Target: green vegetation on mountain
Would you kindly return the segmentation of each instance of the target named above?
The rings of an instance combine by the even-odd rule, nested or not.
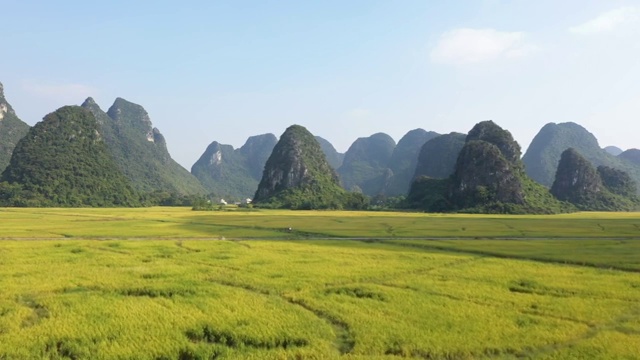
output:
[[[100,131],[109,150],[119,168],[131,182],[134,188],[141,192],[165,192],[183,195],[194,194],[205,194],[205,190],[196,178],[171,158],[166,146],[166,142],[159,130],[153,127],[148,114],[142,106],[127,101],[121,98],[117,98],[106,114],[92,98],[88,98],[81,106],[92,112],[100,125]]]
[[[526,176],[520,157],[520,147],[509,132],[503,129],[491,121],[484,121],[475,125],[468,135],[465,143],[457,158],[454,172],[448,179],[431,179],[423,176],[416,179],[407,198],[407,206],[424,210],[441,212],[450,211],[492,213],[554,213],[570,210],[571,206],[559,202],[543,187]]]
[[[625,151],[619,155],[618,154],[618,158],[622,159],[635,165],[640,166],[640,150],[633,148],[635,149],[630,149]]]
[[[521,157],[521,149],[519,144],[515,140],[510,132],[495,124],[492,120],[488,121],[483,121],[475,125],[468,134],[466,140],[467,144],[472,141],[483,141],[495,145],[498,149],[505,160],[517,167],[522,168]]]
[[[605,166],[600,166],[596,169],[604,185],[611,193],[630,199],[636,198],[637,194],[636,192],[637,186],[636,182],[624,171]]]
[[[5,98],[3,84],[0,82],[0,173],[4,170],[9,163],[13,150],[20,139],[24,137],[29,129],[29,125],[28,125],[18,118],[14,110]]]
[[[595,166],[604,165],[627,172],[636,182],[640,182],[640,166],[628,161],[623,157],[615,157],[600,147],[595,136],[578,124],[569,122],[557,124],[553,123],[546,124],[534,138],[523,158],[527,174],[536,181],[548,187],[553,184],[557,167],[563,152],[569,148],[573,148]]]
[[[314,137],[305,127],[294,125],[287,128],[274,148],[265,166],[262,178],[253,200],[254,204],[262,207],[300,209],[320,209],[361,208],[366,206],[366,198],[360,194],[348,193],[340,187],[336,172],[328,163],[318,141]]]
[[[273,133],[250,137],[242,147],[234,150],[231,145],[222,145],[215,141],[209,145],[204,153],[192,167],[191,171],[200,181],[209,193],[217,197],[236,199],[251,198],[256,192],[265,164],[277,141]]]
[[[2,174],[1,180],[6,182],[0,190],[0,200],[4,206],[57,206],[68,207],[91,206],[139,206],[139,198],[118,168],[107,148],[99,131],[100,127],[92,113],[78,106],[66,106],[44,117],[43,121],[36,124],[16,146],[9,165]]]
[[[382,133],[377,133],[365,138],[359,138],[353,143],[345,154],[344,160],[342,165],[338,170],[341,182],[344,188],[350,191],[360,191],[365,194],[371,196],[377,195],[381,193],[391,177],[392,173],[388,168],[396,143],[389,135]]]
[[[339,169],[343,162],[345,154],[339,153],[331,143],[327,140],[319,136],[314,136],[320,145],[330,166],[334,169]]]
[[[392,173],[391,177],[383,191],[386,196],[403,196],[407,194],[416,170],[419,152],[425,143],[440,135],[430,131],[428,132],[422,129],[415,129],[410,131],[401,138],[395,147],[389,161],[388,166]]]
[[[243,146],[238,149],[238,152],[245,158],[246,164],[252,177],[257,181],[250,194],[250,196],[254,194],[258,184],[261,179],[266,162],[270,155],[278,140],[274,134],[268,133],[267,134],[257,135],[249,137]]]
[[[407,197],[405,201],[405,207],[412,209],[418,209],[427,211],[440,213],[447,212],[452,212],[455,207],[450,196],[451,181],[450,178],[442,179],[431,178],[427,176],[418,176],[412,183]]]
[[[463,209],[476,207],[480,205],[495,203],[510,203],[520,205],[524,204],[524,194],[518,171],[518,167],[507,159],[498,147],[491,142],[479,140],[469,140],[461,151],[457,161],[456,168],[452,178],[452,200],[457,207]]]
[[[458,156],[464,145],[466,140],[466,134],[452,132],[452,133],[438,136],[427,141],[422,147],[418,156],[414,178],[422,176],[438,179],[443,179],[447,178],[453,174]]]
[[[635,184],[626,173],[614,169],[601,166],[598,170],[584,157],[576,149],[570,148],[562,153],[558,167],[555,180],[550,192],[558,199],[572,203],[580,210],[617,211],[634,209],[636,205],[632,199],[621,196],[618,194],[627,194],[631,191],[635,192]],[[603,185],[603,175],[608,186]],[[618,193],[612,193],[610,189]]]

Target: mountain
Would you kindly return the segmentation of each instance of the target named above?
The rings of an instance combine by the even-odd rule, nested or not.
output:
[[[557,167],[562,153],[569,148],[573,148],[595,166],[605,165],[627,172],[636,182],[640,182],[640,167],[628,161],[610,154],[600,147],[595,136],[578,124],[569,122],[557,124],[553,123],[546,124],[534,138],[523,158],[527,174],[536,181],[548,187],[553,184]]]
[[[428,132],[422,129],[415,129],[410,131],[401,138],[393,150],[391,157],[387,166],[391,171],[392,175],[387,185],[383,191],[388,196],[394,196],[405,195],[408,193],[410,185],[415,173],[418,159],[418,155],[421,149],[426,142],[440,135],[430,131]]]
[[[261,179],[265,165],[270,155],[278,140],[274,134],[268,133],[266,134],[258,135],[249,137],[245,143],[238,151],[245,159],[248,168],[252,177],[256,182],[255,186],[250,193],[250,196],[254,194],[258,184]]]
[[[423,209],[429,211],[451,211],[493,213],[550,213],[566,211],[571,207],[558,201],[543,187],[525,175],[524,166],[520,158],[520,147],[511,134],[491,121],[484,121],[475,125],[466,137],[464,145],[458,155],[453,174],[446,179],[435,179],[422,176],[417,178],[412,185],[406,202],[409,207]]]
[[[165,139],[157,128],[153,128],[148,114],[142,106],[130,102],[121,98],[117,98],[106,114],[92,98],[88,98],[81,106],[92,112],[100,126],[100,131],[108,148],[121,171],[131,182],[134,188],[142,192],[148,192],[161,191],[185,195],[190,194],[205,194],[205,190],[197,179],[171,158],[167,148]]]
[[[624,151],[618,147],[614,146],[608,146],[603,149],[606,151],[606,152],[614,156],[617,156],[619,155]]]
[[[631,163],[635,165],[640,166],[640,150],[638,149],[629,149],[618,155],[618,158]]]
[[[458,156],[464,145],[466,140],[466,134],[451,132],[453,133],[438,136],[426,142],[421,148],[418,156],[414,178],[425,176],[438,179],[442,179],[447,178],[453,174]]]
[[[348,195],[339,185],[339,181],[336,173],[327,161],[319,143],[307,129],[298,125],[294,125],[287,128],[274,148],[265,166],[262,178],[252,202],[257,206],[277,208],[310,209],[340,208],[345,207]]]
[[[635,199],[637,196],[636,192],[637,186],[636,182],[625,172],[620,170],[605,166],[600,166],[596,169],[600,177],[604,186],[612,193],[630,199]]]
[[[252,197],[258,186],[265,164],[277,141],[275,135],[271,134],[251,136],[241,148],[235,149],[230,145],[224,145],[214,141],[208,146],[206,150],[196,163],[192,166],[191,173],[199,179],[208,192],[224,198],[234,198],[239,199]]]
[[[576,149],[570,148],[562,153],[554,182],[551,188],[551,193],[558,199],[572,203],[580,210],[615,211],[626,210],[632,210],[635,206],[631,200],[612,193],[603,183],[601,174],[605,175],[609,187],[615,189],[623,189],[619,185],[630,179],[624,172],[618,173],[614,169],[602,167],[598,170],[584,157]],[[623,178],[622,182],[614,179],[614,177]],[[633,185],[635,194],[635,183]]]
[[[115,206],[132,206],[139,205],[139,198],[117,166],[108,150],[100,133],[100,126],[91,112],[78,106],[66,106],[48,115],[40,122],[30,129],[23,139],[19,141],[14,151],[9,165],[2,174],[2,180],[12,184],[19,184],[24,192],[19,197],[26,199],[29,206],[98,206],[102,207]],[[24,200],[15,198],[9,200],[15,205]]]
[[[396,143],[389,135],[382,133],[377,133],[365,138],[358,138],[350,147],[345,154],[344,160],[342,165],[338,170],[343,187],[351,191],[360,191],[365,194],[372,196],[380,194],[383,190],[391,176],[391,172],[388,168]]]
[[[452,199],[459,208],[472,208],[487,203],[510,203],[523,205],[525,196],[522,183],[519,177],[518,166],[508,160],[504,153],[494,144],[487,141],[471,140],[465,144],[458,157],[454,174],[452,178]]]
[[[458,156],[454,172],[451,178],[451,200],[460,209],[483,207],[489,204],[508,204],[525,205],[525,194],[522,180],[523,174],[523,167],[520,157],[521,152],[520,147],[511,134],[497,125],[492,121],[484,121],[475,125],[468,134],[463,147]]]
[[[339,153],[331,143],[327,140],[319,136],[314,136],[320,145],[331,167],[337,170],[342,165],[344,158],[345,154]]]
[[[4,170],[9,163],[13,151],[19,140],[25,136],[29,129],[29,126],[17,117],[14,110],[5,98],[3,85],[0,82],[0,173]]]

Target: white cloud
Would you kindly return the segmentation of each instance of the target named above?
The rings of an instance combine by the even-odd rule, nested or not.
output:
[[[640,9],[636,7],[623,7],[617,9],[611,10],[601,14],[595,18],[582,24],[570,28],[569,31],[572,33],[585,35],[612,31],[621,26],[638,20],[640,13]]]
[[[88,85],[74,83],[56,84],[48,84],[40,83],[28,80],[22,82],[22,89],[35,96],[67,104],[80,103],[86,98],[90,96],[95,96],[98,90]]]
[[[449,64],[457,64],[455,65],[484,62],[504,58],[515,58],[528,55],[538,49],[535,45],[529,44],[524,41],[525,34],[521,32],[503,32],[492,29],[478,29],[460,28],[443,33],[438,42],[430,54],[432,61],[436,63]]]

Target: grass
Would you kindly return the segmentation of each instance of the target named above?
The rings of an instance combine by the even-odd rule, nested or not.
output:
[[[587,213],[555,216],[515,216],[437,215],[406,213],[261,211],[249,212],[192,212],[187,209],[155,208],[147,209],[0,209],[0,327],[0,359],[333,359],[380,359],[407,358],[430,359],[567,359],[600,358],[635,359],[640,351],[640,214]]]

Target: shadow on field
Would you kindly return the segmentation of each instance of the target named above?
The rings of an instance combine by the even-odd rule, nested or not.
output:
[[[217,216],[213,213],[211,217],[201,216],[185,217],[177,227],[188,232],[197,232],[209,238],[248,240],[256,239],[257,240],[267,239],[282,240],[301,240],[315,238],[332,238],[332,236],[318,232],[303,231],[294,227],[277,223],[266,224],[262,224],[254,220],[262,219],[258,216],[250,219],[240,218],[235,218],[232,216]],[[279,221],[286,224],[286,221]]]

